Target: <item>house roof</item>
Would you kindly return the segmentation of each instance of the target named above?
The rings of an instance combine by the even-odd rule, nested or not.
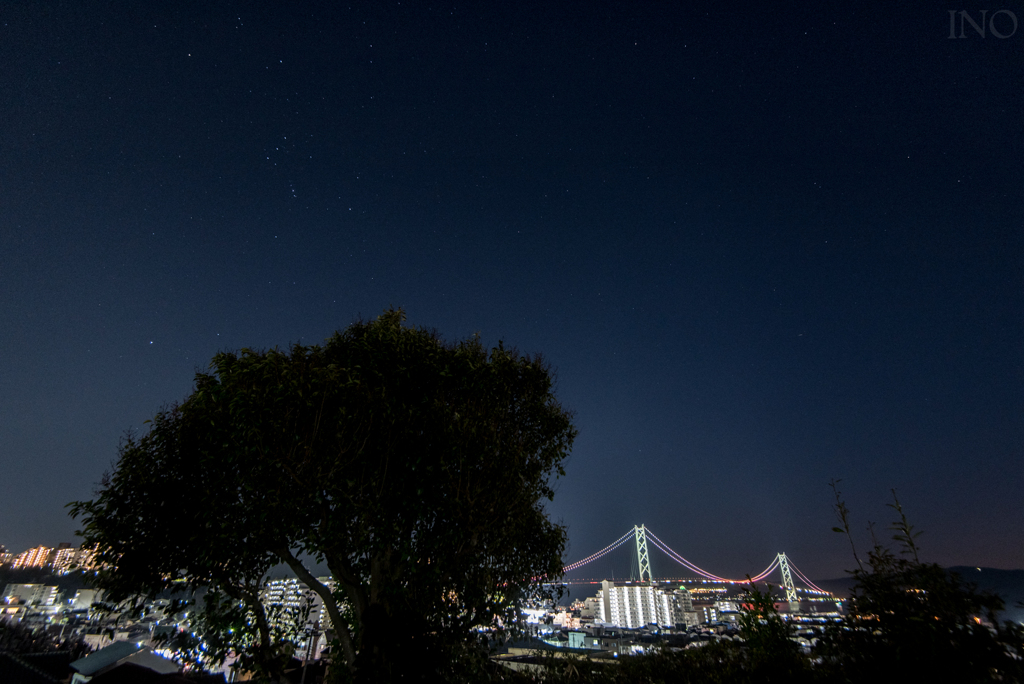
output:
[[[179,665],[175,662],[156,653],[147,647],[122,659],[119,663],[133,663],[147,668],[162,674],[167,674],[178,673],[180,669]]]
[[[71,663],[70,667],[81,674],[87,676],[92,676],[105,668],[109,667],[126,657],[141,650],[141,646],[137,642],[117,641],[105,647]]]

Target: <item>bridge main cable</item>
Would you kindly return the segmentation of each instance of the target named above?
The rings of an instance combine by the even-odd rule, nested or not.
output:
[[[608,546],[592,555],[568,565],[563,568],[563,573],[576,569],[590,562],[598,559],[610,552],[616,549],[635,535],[635,529],[634,527],[617,540]]]
[[[747,579],[735,580],[722,577],[715,575],[704,570],[687,560],[669,547],[648,529],[647,534],[654,542],[657,547],[677,562],[704,577],[710,580],[733,583],[742,583],[747,581]],[[756,582],[765,578],[774,570],[778,563],[778,557],[776,557],[770,565],[763,571],[756,576],[750,578],[750,581]]]
[[[818,592],[826,594],[830,594],[831,593],[816,585],[811,581],[790,561],[789,562],[790,567],[805,584],[812,589]]]
[[[648,529],[646,533],[657,547],[678,563],[705,578],[710,580],[731,583],[744,583],[749,579],[731,579],[718,576],[706,571],[692,563],[673,550]],[[605,548],[585,558],[564,567],[563,573],[569,572],[600,558],[623,545],[637,534],[635,527]],[[779,563],[779,559],[777,555],[768,567],[756,576],[750,577],[749,581],[757,582],[763,580],[775,570]],[[798,576],[809,586],[819,591],[823,591],[812,583],[797,570]]]

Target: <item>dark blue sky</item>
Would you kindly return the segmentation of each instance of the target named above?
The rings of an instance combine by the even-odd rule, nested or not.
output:
[[[598,550],[641,521],[678,552],[716,574],[739,576],[765,568],[774,554],[785,550],[807,575],[835,577],[852,564],[844,541],[832,532],[831,494],[826,483],[838,477],[859,526],[888,521],[889,488],[896,487],[922,537],[926,558],[942,563],[1024,568],[1024,26],[1004,40],[968,26],[963,39],[948,39],[950,8],[931,3],[811,4],[782,11],[766,5],[699,8],[659,3],[367,3],[309,9],[253,3],[6,3],[0,8],[0,543],[17,552],[31,545],[73,540],[63,504],[86,497],[110,466],[120,434],[185,396],[196,371],[218,350],[320,341],[359,317],[373,317],[391,305],[405,307],[411,324],[435,327],[450,340],[477,333],[528,352],[541,352],[557,370],[559,400],[575,411],[580,436],[550,513],[569,526],[569,562]],[[989,16],[1004,36],[1013,26],[1008,13]],[[593,570],[625,574],[628,557]],[[665,559],[653,556],[656,574],[676,574]],[[1024,22],[1022,4],[1004,7]]]

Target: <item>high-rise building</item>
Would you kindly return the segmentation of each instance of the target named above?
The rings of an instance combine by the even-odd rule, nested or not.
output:
[[[73,547],[68,543],[61,543],[51,554],[50,564],[55,575],[66,575],[71,569],[77,554],[77,549]]]
[[[272,610],[268,612],[283,614],[277,619],[291,619],[307,612],[299,628],[304,629],[315,627],[322,630],[330,627],[329,617],[324,609],[322,599],[303,582],[295,578],[269,580],[262,593],[262,603]],[[333,580],[329,578],[317,578],[329,588],[333,588]]]
[[[94,549],[78,548],[71,568],[75,570],[89,571],[98,569],[97,564],[95,561],[96,552]]]
[[[695,627],[701,622],[700,613],[694,609],[692,596],[688,590],[684,587],[680,588],[672,592],[673,600],[672,604],[674,613],[673,618],[673,625],[678,628],[687,627]]]
[[[45,567],[50,561],[50,556],[53,550],[51,547],[39,546],[23,552],[16,557],[12,564],[12,568],[22,568]]]
[[[677,596],[648,584],[615,582],[604,580],[599,595],[599,619],[606,624],[627,628],[638,628],[653,624],[665,627],[675,626]]]
[[[267,611],[268,619],[284,630],[293,632],[292,642],[297,645],[299,654],[309,652],[314,659],[319,656],[319,652],[326,643],[323,633],[332,626],[329,616],[325,611],[322,598],[305,584],[296,578],[269,580],[262,593],[262,602]],[[333,578],[322,577],[317,579],[333,591],[334,585]],[[315,631],[319,637],[312,645],[308,641]]]
[[[5,604],[11,605],[22,604],[42,606],[51,606],[57,603],[59,590],[57,586],[49,586],[38,584],[7,584],[0,599]]]

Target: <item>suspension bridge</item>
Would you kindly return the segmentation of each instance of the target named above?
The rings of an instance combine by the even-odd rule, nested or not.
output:
[[[691,562],[673,550],[642,524],[634,527],[608,546],[589,556],[564,567],[563,574],[572,572],[607,555],[631,541],[635,542],[637,568],[640,582],[650,583],[655,581],[651,574],[649,550],[648,544],[658,549],[672,560],[696,575],[708,581],[717,583],[740,584],[764,582],[777,571],[781,577],[780,586],[785,589],[786,600],[792,604],[799,602],[798,591],[821,596],[832,596],[831,593],[817,586],[802,573],[783,552],[778,553],[767,567],[756,575],[741,579],[733,579],[719,576],[704,570]],[[793,581],[795,576],[806,588],[798,588]],[[573,581],[563,579],[563,582],[571,583]]]

